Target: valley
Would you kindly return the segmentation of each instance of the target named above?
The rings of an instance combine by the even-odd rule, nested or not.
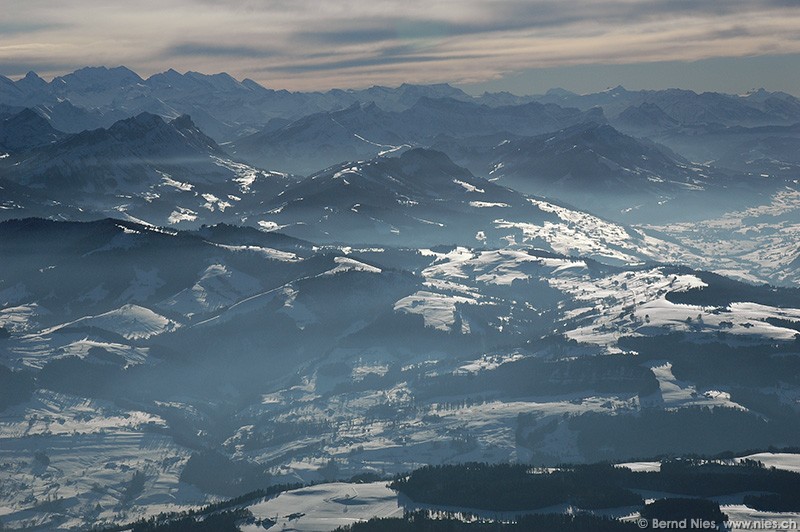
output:
[[[440,507],[412,504],[386,485],[430,465],[523,464],[555,470],[565,464],[625,463],[641,469],[679,457],[751,457],[794,471],[800,440],[800,305],[798,232],[800,201],[791,150],[800,102],[784,93],[735,95],[671,90],[609,92],[581,95],[558,91],[528,97],[471,96],[449,85],[412,85],[320,93],[286,93],[227,76],[169,71],[144,79],[123,68],[84,69],[42,85],[31,76],[0,92],[0,373],[0,524],[9,529],[93,529],[117,527],[163,513],[191,511],[282,485],[293,489],[229,506],[253,515],[240,529],[329,530],[374,518],[403,518],[405,511],[437,512]],[[737,497],[714,499],[729,516],[765,517]],[[720,138],[733,134],[749,150],[746,164],[721,150]],[[640,506],[594,514],[632,525]]]

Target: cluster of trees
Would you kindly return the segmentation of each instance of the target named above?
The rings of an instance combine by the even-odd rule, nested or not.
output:
[[[744,497],[744,504],[753,509],[765,512],[800,512],[800,491],[794,492],[771,493],[759,495],[748,495]]]
[[[8,407],[25,402],[29,399],[35,388],[34,378],[32,373],[28,371],[13,371],[6,366],[0,365],[0,412]]]
[[[238,522],[255,520],[252,514],[248,509],[240,508],[234,510],[226,511],[198,517],[189,516],[166,522],[143,522],[132,525],[131,532],[239,532]]]
[[[590,390],[600,393],[624,393],[648,395],[659,389],[658,382],[650,369],[641,365],[641,360],[627,355],[613,356],[589,356],[563,360],[551,361],[531,357],[503,364],[491,371],[484,371],[473,374],[446,374],[420,381],[417,399],[448,395],[478,394],[491,390],[499,390],[511,396],[527,396],[565,394]]]
[[[665,522],[678,522],[683,529],[692,530],[725,530],[724,522],[728,520],[728,516],[722,512],[717,502],[702,499],[680,498],[668,498],[655,501],[645,506],[640,513],[641,517],[651,523],[655,520]]]
[[[725,464],[715,460],[693,459],[663,460],[660,472],[633,472],[623,469],[618,474],[626,485],[634,486],[638,489],[676,493],[700,497],[711,497],[751,491],[790,494],[800,493],[800,474],[788,471],[771,468],[764,468],[760,462],[746,461],[736,464]]]
[[[214,493],[226,496],[232,496],[266,487],[270,482],[270,475],[261,467],[256,464],[242,461],[233,461],[216,451],[201,451],[191,455],[180,475],[180,481],[195,485],[207,493]]]
[[[119,366],[111,364],[100,364],[89,361],[76,356],[67,356],[49,360],[37,374],[37,382],[39,387],[83,397],[112,397],[117,390],[118,382],[123,375],[123,370]]]
[[[800,288],[775,288],[768,285],[754,285],[738,281],[710,272],[696,272],[683,268],[676,268],[676,273],[691,273],[700,277],[707,286],[695,288],[684,291],[672,291],[667,293],[666,299],[673,303],[705,306],[725,307],[734,302],[752,302],[764,305],[780,307],[794,307],[800,299]]]
[[[644,409],[638,416],[628,415],[610,416],[590,412],[571,418],[568,423],[571,430],[578,432],[577,443],[580,451],[590,460],[598,461],[624,459],[635,457],[669,456],[695,454],[711,455],[725,451],[741,451],[749,449],[762,448],[777,444],[792,445],[800,443],[800,434],[785,424],[774,420],[767,420],[753,413],[731,408],[715,408],[689,407],[674,411]]]
[[[142,471],[135,471],[129,481],[125,485],[123,493],[123,501],[127,503],[134,500],[144,491],[146,476]]]
[[[744,345],[735,347],[721,342],[694,342],[683,333],[674,333],[655,337],[627,337],[620,339],[620,347],[637,352],[639,361],[668,359],[672,364],[673,374],[679,379],[688,380],[702,386],[720,385],[762,387],[775,385],[780,382],[791,384],[800,384],[800,357],[786,356],[800,352],[796,343],[777,343]]]
[[[535,470],[527,465],[470,463],[460,465],[426,466],[394,481],[390,486],[417,502],[422,503],[497,511],[523,511],[564,504],[588,510],[643,505],[637,491],[666,492],[701,498],[713,497],[745,492],[766,492],[772,495],[750,497],[752,503],[774,511],[790,511],[797,508],[800,501],[800,474],[783,470],[767,469],[757,462],[724,465],[718,461],[684,459],[663,461],[659,472],[634,471],[607,463],[563,466],[550,470]]]
[[[390,485],[416,502],[499,511],[519,511],[530,510],[567,503],[584,509],[594,509],[642,505],[642,500],[640,496],[620,485],[610,483],[608,474],[613,466],[582,466],[532,474],[529,466],[518,464],[501,464],[469,463],[460,465],[427,466],[413,472],[410,476],[396,480]]]

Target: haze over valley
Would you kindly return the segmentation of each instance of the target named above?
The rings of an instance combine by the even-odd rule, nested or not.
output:
[[[800,99],[786,92],[759,89],[737,94],[671,88],[632,90],[621,86],[580,94],[559,87],[528,96],[504,91],[475,94],[445,83],[292,92],[224,74],[169,70],[145,77],[121,67],[86,67],[45,80],[34,72],[0,81],[0,525],[8,529],[153,530],[327,530],[354,525],[350,530],[481,529],[470,515],[519,530],[618,530],[678,510],[738,520],[798,519],[800,405]],[[394,520],[358,525],[374,517]]]

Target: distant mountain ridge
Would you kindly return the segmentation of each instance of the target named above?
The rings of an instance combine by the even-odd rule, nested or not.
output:
[[[46,82],[33,72],[16,82],[0,75],[0,103],[17,107],[56,106],[65,101],[79,108],[100,113],[84,130],[111,125],[102,115],[113,114],[113,121],[147,111],[170,118],[190,113],[202,128],[219,141],[231,140],[251,128],[263,126],[272,118],[296,119],[312,113],[346,108],[354,103],[374,101],[387,110],[401,110],[410,107],[421,97],[471,99],[466,93],[447,84],[431,85],[404,85],[394,88],[375,86],[367,89],[301,93],[269,89],[250,79],[239,81],[226,73],[208,75],[190,71],[182,74],[172,69],[145,79],[124,66],[114,68],[86,67]]]
[[[698,185],[697,173],[690,169],[687,161],[664,147],[626,135],[607,124],[584,123],[537,136],[512,138],[496,144],[491,140],[479,149],[474,148],[476,141],[469,139],[461,146],[454,139],[442,145],[451,150],[472,167],[478,164],[483,165],[483,171],[501,182],[530,193],[538,192],[549,193],[561,187],[573,187],[574,191],[595,192],[603,191],[624,194],[644,191],[647,187],[659,188],[659,183],[673,182]]]
[[[791,176],[797,167],[791,152],[797,147],[792,134],[765,137],[759,133],[743,137],[734,150],[747,156],[739,157],[717,141],[720,128],[757,128],[800,124],[800,100],[790,94],[759,89],[743,95],[693,91],[673,88],[660,90],[629,90],[621,86],[590,94],[577,94],[557,87],[541,95],[519,96],[504,91],[473,96],[448,84],[419,85],[403,84],[395,88],[376,86],[364,89],[335,89],[324,92],[293,92],[267,88],[250,79],[238,80],[227,74],[180,73],[172,69],[144,78],[129,69],[122,67],[86,67],[47,82],[31,71],[17,82],[0,76],[0,118],[31,107],[56,130],[71,133],[112,126],[115,122],[147,112],[171,120],[187,113],[203,132],[250,164],[304,175],[346,159],[363,160],[415,146],[433,146],[435,135],[467,137],[507,134],[509,140],[515,135],[532,136],[589,121],[609,124],[626,134],[659,142],[694,163],[709,163],[756,176]]]
[[[278,129],[268,128],[262,131],[239,139],[230,146],[231,152],[255,165],[282,168],[295,173],[305,174],[346,159],[354,160],[365,159],[415,146],[431,145],[438,136],[454,134],[461,136],[500,133],[515,135],[531,135],[559,129],[581,123],[606,123],[601,109],[585,111],[534,102],[519,105],[492,107],[482,104],[450,98],[420,97],[413,106],[402,111],[386,111],[374,103],[353,105],[344,110],[312,114]]]
[[[172,118],[189,113],[202,128],[220,143],[262,128],[273,118],[294,120],[310,114],[345,109],[355,103],[375,103],[386,111],[398,112],[411,108],[422,98],[440,99],[445,98],[497,107],[522,105],[535,102],[589,110],[593,107],[602,107],[608,117],[615,118],[628,108],[650,103],[658,106],[671,118],[683,123],[699,123],[716,122],[728,125],[763,125],[767,123],[791,123],[800,121],[800,100],[788,94],[761,90],[742,96],[707,92],[703,93],[677,89],[629,91],[621,86],[597,93],[580,95],[561,89],[552,89],[543,95],[519,96],[507,92],[487,93],[475,97],[447,84],[420,85],[404,84],[394,88],[378,86],[354,90],[333,89],[326,92],[292,92],[267,88],[250,79],[239,81],[225,73],[209,75],[190,71],[183,74],[171,69],[144,79],[126,67],[87,67],[46,82],[33,72],[16,81],[0,76],[0,103],[19,107],[54,106],[65,101],[80,108],[100,113],[92,127],[111,125],[101,117],[111,112],[114,121],[146,111]]]

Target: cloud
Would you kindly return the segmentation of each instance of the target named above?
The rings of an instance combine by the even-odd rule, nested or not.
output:
[[[423,63],[473,59],[481,57],[476,55],[449,56],[445,57],[439,56],[413,55],[397,55],[383,54],[375,57],[367,57],[325,62],[293,64],[269,67],[268,71],[275,72],[294,73],[326,71],[378,66],[388,66],[402,64],[409,64],[418,65]]]
[[[30,34],[63,27],[62,24],[49,23],[43,22],[34,22],[17,20],[17,21],[10,20],[8,21],[0,21],[0,35],[5,35]]]
[[[185,42],[172,45],[163,50],[158,56],[174,57],[189,56],[212,57],[229,57],[262,58],[271,55],[271,51],[250,46],[228,45],[219,45],[195,42]]]
[[[568,3],[547,0],[341,0],[337,2],[272,0],[141,0],[134,5],[120,0],[72,0],[67,7],[54,0],[29,0],[8,13],[0,28],[0,74],[17,74],[23,64],[47,67],[43,75],[63,74],[58,65],[124,64],[145,76],[171,68],[209,72],[226,71],[237,77],[252,77],[272,87],[302,90],[401,82],[476,81],[495,79],[530,69],[601,64],[630,64],[661,61],[687,62],[717,57],[740,57],[799,53],[800,2],[793,0],[574,0]]]
[[[393,38],[393,33],[388,25],[383,27],[349,29],[345,28],[338,30],[306,31],[306,30],[293,33],[293,39],[302,42],[324,45],[358,44],[367,43],[374,43],[383,41]]]
[[[0,58],[0,73],[7,76],[14,77],[24,76],[28,71],[43,72],[62,72],[64,73],[73,71],[86,65],[80,62],[63,62],[40,60],[17,61],[10,59]]]

